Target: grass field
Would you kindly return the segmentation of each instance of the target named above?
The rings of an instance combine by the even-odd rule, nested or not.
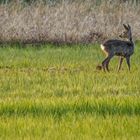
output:
[[[121,140],[140,140],[140,52],[140,44],[136,45],[135,53],[132,57],[132,63],[131,72],[129,72],[126,63],[123,64],[123,68],[118,74],[116,71],[118,59],[114,57],[110,64],[111,73],[105,73],[101,71],[96,71],[96,65],[102,63],[100,62],[105,58],[98,45],[64,47],[57,47],[50,45],[45,45],[41,47],[27,47],[23,48],[14,46],[12,47],[6,47],[0,48],[1,55],[0,56],[0,139],[5,140],[17,139],[50,140]]]

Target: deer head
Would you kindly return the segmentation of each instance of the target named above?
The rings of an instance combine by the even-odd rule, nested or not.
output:
[[[118,36],[121,38],[125,38],[130,40],[131,41],[132,40],[132,36],[131,29],[130,25],[128,23],[127,25],[123,24],[125,30]]]

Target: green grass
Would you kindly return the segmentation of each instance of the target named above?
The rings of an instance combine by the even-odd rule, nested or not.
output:
[[[6,47],[0,48],[1,55],[0,56],[0,139],[4,140],[19,139],[33,139],[41,140],[39,139],[64,140],[66,139],[71,140],[104,140],[123,140],[140,140],[140,57],[140,45],[137,44],[135,53],[132,57],[131,62],[131,72],[129,72],[126,63],[123,64],[123,69],[118,73],[116,71],[118,60],[115,56],[112,60],[110,64],[111,73],[105,73],[101,71],[96,71],[96,65],[100,64],[104,57],[104,56],[100,49],[99,45],[89,46],[75,46],[69,47],[65,46],[61,47],[57,47],[49,45],[38,47],[28,47],[23,48],[17,47]]]

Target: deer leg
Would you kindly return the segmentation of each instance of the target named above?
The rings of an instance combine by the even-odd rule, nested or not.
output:
[[[108,56],[107,59],[106,57],[102,63],[102,67],[105,72],[106,64],[106,63],[108,59]]]
[[[110,59],[114,56],[110,55],[106,58],[105,59],[102,63],[103,70],[105,71],[106,68],[108,72],[109,71],[108,66],[108,64],[110,60]]]
[[[118,73],[120,70],[122,65],[123,59],[123,57],[120,57],[118,68]]]
[[[130,72],[130,57],[126,57],[126,61]]]
[[[109,59],[106,64],[106,68],[109,73],[109,65],[110,59]]]
[[[109,57],[108,55],[108,59],[106,63],[106,68],[109,73],[109,63],[111,59],[113,56],[114,55],[110,55]]]

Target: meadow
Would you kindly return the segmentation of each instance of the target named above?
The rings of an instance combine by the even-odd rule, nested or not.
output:
[[[14,45],[9,47],[7,46],[0,47],[1,56],[0,57],[0,139],[4,140],[29,139],[38,140],[42,139],[59,140],[75,140],[88,140],[92,139],[99,140],[140,140],[140,77],[139,79],[140,71],[140,44],[136,43],[135,53],[132,57],[131,62],[131,72],[129,72],[126,63],[124,62],[122,70],[118,73],[116,69],[118,60],[115,56],[112,60],[110,64],[111,73],[105,73],[102,71],[97,71],[96,66],[101,63],[105,56],[101,51],[99,45],[78,45],[68,46],[64,45],[60,47],[53,45],[44,45],[37,47],[33,45],[31,46],[21,47]]]

